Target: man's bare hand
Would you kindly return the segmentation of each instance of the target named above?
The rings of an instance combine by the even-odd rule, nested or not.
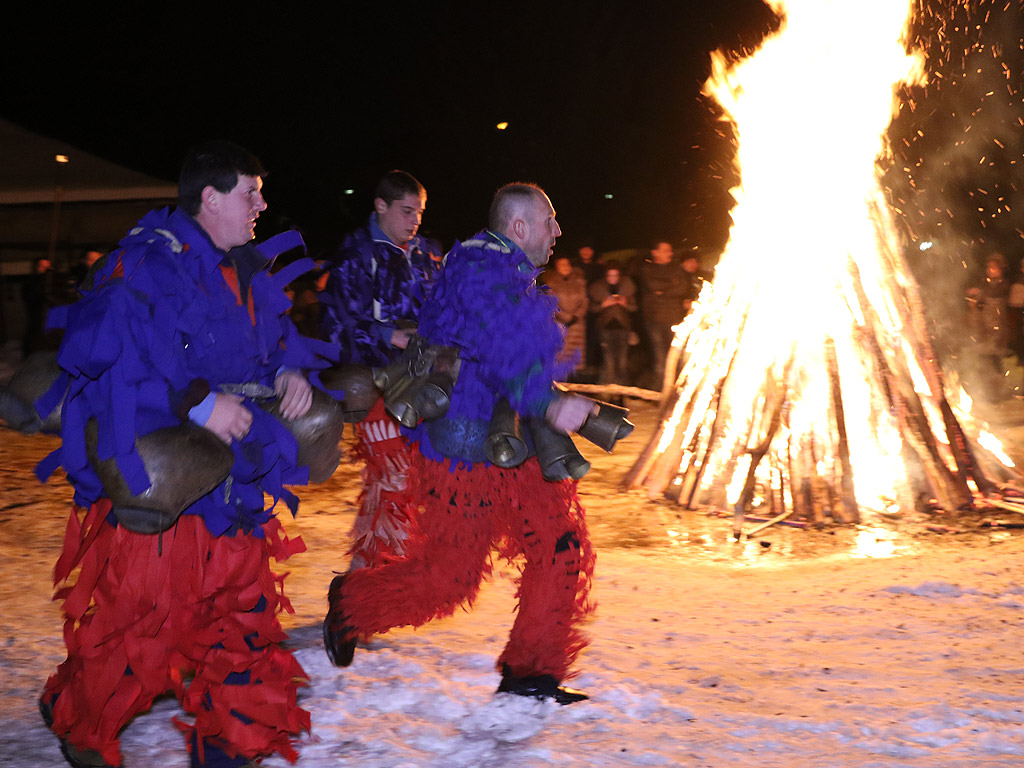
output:
[[[287,370],[280,373],[275,380],[275,389],[280,401],[280,409],[282,417],[288,420],[293,420],[301,417],[306,414],[312,403],[312,387],[303,375],[293,370]]]
[[[216,393],[211,415],[204,426],[211,431],[225,443],[229,444],[234,440],[241,440],[248,434],[252,421],[252,414],[242,401],[242,397],[234,394]]]
[[[401,349],[407,348],[411,337],[417,333],[417,328],[400,328],[393,331],[390,342],[392,346]]]
[[[546,412],[546,419],[550,425],[556,429],[566,433],[575,432],[583,425],[589,415],[598,411],[599,407],[595,401],[572,393],[564,393],[556,396],[549,406]]]

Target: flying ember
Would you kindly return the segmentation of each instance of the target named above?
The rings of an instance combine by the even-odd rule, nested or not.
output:
[[[734,509],[738,534],[745,515],[758,506],[774,515],[853,522],[873,513],[929,504],[949,509],[971,505],[978,493],[995,493],[996,481],[1013,478],[997,440],[988,435],[982,448],[973,422],[956,408],[960,394],[948,391],[921,313],[916,286],[907,268],[878,178],[890,162],[884,135],[898,104],[894,95],[900,84],[921,82],[925,72],[920,56],[907,53],[904,37],[910,4],[891,0],[777,0],[771,3],[784,22],[753,56],[735,63],[716,51],[706,89],[733,124],[741,185],[731,191],[736,201],[730,238],[714,276],[689,316],[677,328],[668,371],[671,395],[659,430],[624,482],[652,495],[678,496],[679,504]]]

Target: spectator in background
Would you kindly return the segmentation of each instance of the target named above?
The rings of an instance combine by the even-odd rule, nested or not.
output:
[[[48,310],[58,303],[55,282],[55,274],[49,259],[41,256],[33,262],[32,272],[24,279],[21,288],[21,294],[25,307],[26,326],[22,344],[22,356],[27,357],[34,352],[46,349],[56,349],[60,340],[60,334],[48,333],[44,330]]]
[[[698,257],[695,253],[687,253],[682,257],[681,264],[683,269],[687,276],[686,296],[684,299],[684,317],[691,312],[693,303],[699,296],[703,283],[703,277],[700,271],[700,263]]]
[[[577,266],[581,269],[585,280],[588,287],[599,280],[603,279],[605,271],[603,266],[595,254],[594,248],[590,246],[583,246],[578,251],[578,262]]]
[[[69,292],[73,301],[77,296],[79,287],[83,285],[89,272],[97,261],[104,255],[103,251],[95,249],[89,249],[84,253],[79,261],[71,270]]]
[[[322,270],[302,277],[293,282],[287,291],[292,299],[292,307],[289,313],[292,320],[301,335],[322,340],[326,338],[321,317],[322,309],[319,300],[319,293],[325,289],[329,273]]]
[[[1005,278],[1005,260],[1001,253],[993,252],[986,261],[985,277],[981,283],[970,288],[967,293],[971,323],[976,352],[986,362],[981,371],[984,378],[982,385],[992,399],[1000,399],[1009,394],[1004,386],[1005,372],[1002,359],[1009,354],[1009,314],[1008,302],[1010,287]]]
[[[640,267],[641,299],[645,328],[650,341],[653,364],[655,387],[661,389],[665,374],[665,364],[673,337],[672,327],[682,320],[692,299],[693,278],[674,257],[672,246],[666,241],[658,241],[649,256]]]
[[[564,346],[558,357],[558,362],[572,361],[577,355],[576,368],[578,370],[586,365],[586,320],[588,304],[586,284],[582,270],[573,266],[569,256],[559,256],[554,259],[553,266],[543,273],[543,283],[549,287],[558,301],[558,309],[555,318],[566,330],[566,337]]]
[[[633,314],[637,311],[636,290],[633,280],[622,274],[618,263],[610,262],[605,268],[605,278],[589,286],[590,310],[595,319],[595,325],[602,352],[601,384],[628,384],[627,358],[629,346],[637,344],[636,335],[633,330]]]
[[[1010,286],[1008,300],[1008,314],[1010,329],[1010,349],[1016,357],[1019,365],[1024,365],[1024,261],[1022,261],[1016,279]]]
[[[595,315],[588,310],[585,323],[585,330],[586,340],[585,349],[586,371],[580,374],[579,378],[588,381],[593,381],[594,372],[601,366],[601,349],[595,322]],[[594,248],[588,245],[578,249],[578,266],[583,272],[588,292],[593,284],[603,279],[605,272],[604,266],[596,255]]]

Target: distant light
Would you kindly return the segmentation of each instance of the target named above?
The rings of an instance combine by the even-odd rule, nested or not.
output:
[[[499,122],[496,126],[497,130],[502,131],[506,130],[508,128],[509,124],[508,122]]]
[[[60,164],[65,164],[69,162],[68,156],[61,154],[57,154],[55,157],[55,161]]]
[[[934,244],[930,241],[923,241],[919,247],[921,251],[925,251],[930,249]]]
[[[354,189],[348,188],[350,189],[345,189],[343,193],[346,195],[353,195],[355,191]]]
[[[608,193],[610,194],[605,194],[604,197],[605,199],[609,200],[613,199],[613,194],[612,194]]]

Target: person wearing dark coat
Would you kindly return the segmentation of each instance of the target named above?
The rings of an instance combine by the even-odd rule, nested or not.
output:
[[[693,281],[679,261],[675,259],[671,243],[660,241],[640,267],[641,304],[645,328],[650,341],[656,387],[660,390],[665,374],[665,364],[674,335],[672,328],[685,317],[693,297]]]
[[[595,327],[601,344],[603,361],[600,379],[601,384],[629,384],[627,360],[630,342],[636,340],[633,328],[633,315],[637,311],[636,290],[634,283],[629,277],[621,274],[621,269],[617,263],[611,262],[606,266],[604,279],[592,284],[589,289],[590,310],[595,318]]]

